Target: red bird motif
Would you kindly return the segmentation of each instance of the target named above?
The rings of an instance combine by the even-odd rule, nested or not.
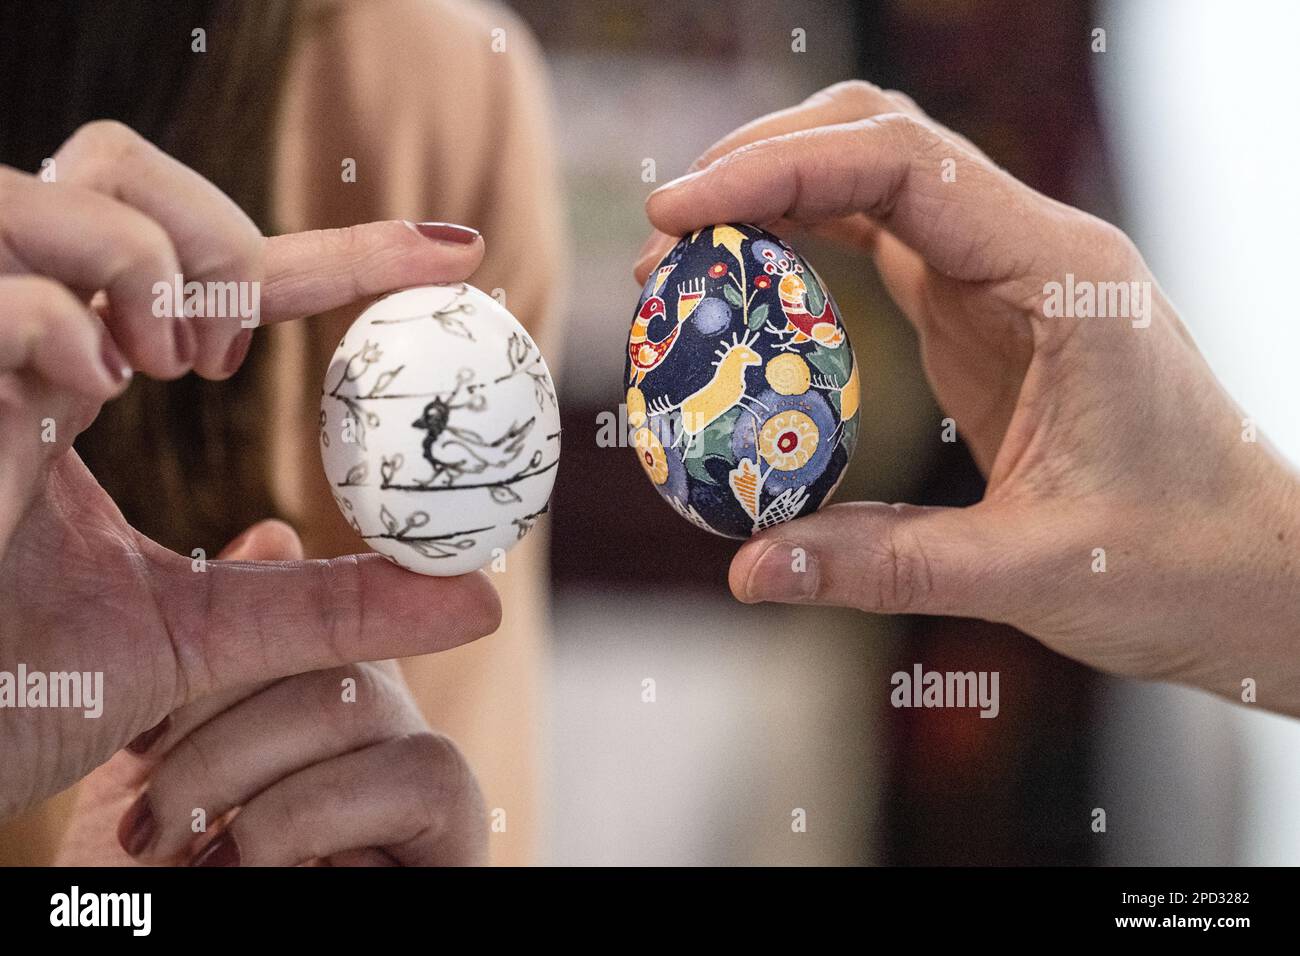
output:
[[[844,340],[844,333],[839,327],[829,297],[825,298],[820,315],[813,316],[806,308],[807,287],[803,279],[793,272],[788,272],[781,279],[778,288],[780,303],[787,322],[785,331],[794,333],[791,344],[796,344],[813,340],[829,348],[837,348]]]
[[[651,321],[666,314],[665,302],[659,295],[652,295],[642,306],[634,322],[629,339],[628,351],[632,369],[629,383],[638,387],[647,374],[661,363],[676,342],[681,330],[680,320],[662,340],[655,341],[648,339],[648,329]]]

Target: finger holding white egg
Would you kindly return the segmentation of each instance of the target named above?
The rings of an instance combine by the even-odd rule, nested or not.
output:
[[[554,483],[560,455],[560,419],[554,383],[539,348],[518,321],[496,300],[465,282],[413,288],[390,294],[368,307],[347,331],[332,360],[322,387],[320,434],[322,462],[336,502],[355,531],[372,548],[412,571],[435,576],[459,575],[488,564],[519,541],[545,511]]]

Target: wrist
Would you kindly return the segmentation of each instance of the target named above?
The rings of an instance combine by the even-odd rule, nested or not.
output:
[[[1225,674],[1224,686],[1213,688],[1231,699],[1300,717],[1300,476],[1267,446],[1259,448],[1267,459],[1245,518],[1236,531],[1239,552],[1245,560],[1227,567],[1221,586],[1234,592],[1224,605],[1228,613],[1221,618],[1225,648],[1233,651],[1227,658],[1239,672]]]

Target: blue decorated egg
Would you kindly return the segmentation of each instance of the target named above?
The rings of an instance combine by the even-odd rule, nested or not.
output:
[[[814,512],[831,497],[854,450],[859,419],[859,386],[856,360],[835,303],[810,265],[780,238],[751,224],[709,226],[683,238],[650,274],[639,301],[629,337],[625,377],[626,404],[631,443],[656,490],[680,515],[703,529],[726,537],[745,538],[772,525]]]

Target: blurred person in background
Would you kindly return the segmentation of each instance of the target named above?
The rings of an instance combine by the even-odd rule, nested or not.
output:
[[[0,16],[0,69],[9,103],[0,120],[0,163],[33,174],[80,128],[94,120],[118,120],[217,186],[267,235],[390,220],[462,222],[487,235],[486,254],[469,279],[484,290],[504,289],[507,306],[545,345],[562,242],[541,64],[525,27],[499,8],[442,0],[379,0],[375,2],[186,0],[156,8],[136,3],[71,3],[34,12],[7,8]],[[317,463],[319,380],[338,341],[361,306],[351,305],[303,322],[274,325],[242,338],[227,359],[240,370],[227,380],[136,378],[77,440],[76,450],[133,528],[178,553],[272,560],[341,555],[357,551],[357,537],[339,514]],[[395,739],[419,733],[425,721],[458,743],[477,774],[486,806],[509,823],[490,843],[494,862],[531,861],[537,836],[536,771],[538,680],[544,641],[544,536],[534,532],[495,579],[503,597],[505,623],[492,639],[400,665],[368,665],[359,673],[378,699],[371,734]],[[258,688],[176,713],[72,790],[0,828],[0,863],[125,863],[114,832],[146,862],[177,861],[187,855],[177,835],[142,842],[140,792],[164,783],[177,744],[243,705],[245,719],[227,721],[222,756],[237,764],[240,748],[294,750],[305,710],[300,684],[297,692]],[[432,243],[464,243],[463,262],[479,241],[472,231],[432,222],[419,228]],[[175,785],[191,768],[173,760],[168,797],[178,808],[207,799]],[[448,770],[446,753],[415,754],[415,768]],[[381,248],[371,266],[382,275],[391,264]],[[217,862],[238,862],[240,854],[226,846]],[[382,862],[364,853],[334,862]]]

